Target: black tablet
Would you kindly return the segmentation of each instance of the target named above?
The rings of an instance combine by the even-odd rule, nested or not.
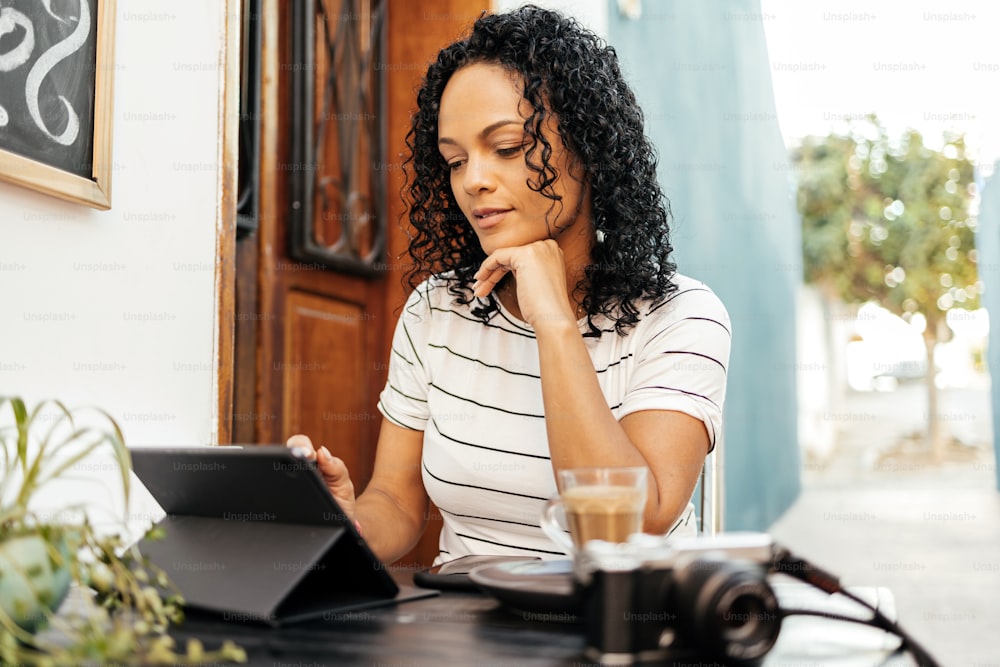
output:
[[[246,446],[227,445],[194,447],[130,447],[134,472],[168,515],[184,515],[232,520],[263,521],[308,525],[340,525],[354,534],[353,523],[347,519],[328,490],[314,462],[304,457],[299,450],[281,445],[258,445]]]
[[[130,447],[134,472],[167,514],[161,523],[166,539],[141,541],[140,550],[169,575],[191,606],[224,614],[231,620],[258,621],[275,625],[320,617],[335,619],[336,614],[422,596],[416,588],[400,589],[330,494],[314,462],[303,457],[298,451],[282,445],[252,446]]]

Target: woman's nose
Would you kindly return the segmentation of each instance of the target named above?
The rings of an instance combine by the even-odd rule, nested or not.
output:
[[[463,186],[467,193],[471,194],[475,194],[482,191],[489,191],[495,188],[496,176],[494,167],[487,160],[470,158],[466,165],[463,177]]]

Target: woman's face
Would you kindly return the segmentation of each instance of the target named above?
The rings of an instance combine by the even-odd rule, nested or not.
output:
[[[573,157],[560,140],[554,116],[549,115],[543,127],[544,135],[552,147],[550,162],[559,175],[550,190],[563,198],[556,202],[529,188],[528,181],[537,182],[538,174],[527,167],[525,153],[529,139],[524,132],[524,123],[531,110],[530,104],[522,99],[520,78],[496,64],[477,63],[463,67],[452,75],[441,97],[438,131],[438,148],[449,166],[451,187],[456,201],[475,231],[486,255],[500,248],[518,246],[553,237],[566,252],[574,247],[588,251],[591,232],[589,193],[573,165]],[[539,163],[542,147],[539,143],[532,160]]]

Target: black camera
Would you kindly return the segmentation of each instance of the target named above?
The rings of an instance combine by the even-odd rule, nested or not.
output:
[[[609,666],[652,662],[682,665],[686,659],[743,667],[759,665],[778,639],[782,616],[775,593],[767,580],[773,558],[771,537],[760,533],[729,533],[711,537],[666,538],[637,535],[624,545],[597,541],[589,542],[576,559],[574,578],[577,593],[583,598],[588,658]]]

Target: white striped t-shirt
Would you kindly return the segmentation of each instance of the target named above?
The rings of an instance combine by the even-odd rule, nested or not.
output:
[[[545,431],[537,345],[532,327],[511,315],[502,305],[486,324],[471,313],[471,306],[455,305],[443,278],[431,278],[417,287],[407,300],[394,334],[387,382],[377,407],[388,420],[403,427],[423,431],[422,478],[429,497],[440,510],[443,519],[439,562],[470,554],[563,556],[556,545],[540,530],[539,521],[544,502],[557,493]],[[615,417],[650,409],[679,411],[704,421],[713,448],[721,428],[732,328],[724,305],[706,285],[685,276],[674,275],[678,290],[656,308],[640,307],[641,319],[624,337],[607,330],[599,339],[584,337],[603,392]],[[594,319],[598,327],[610,329],[611,321]],[[681,517],[693,529],[690,510]],[[581,332],[586,331],[586,319],[580,321]]]

